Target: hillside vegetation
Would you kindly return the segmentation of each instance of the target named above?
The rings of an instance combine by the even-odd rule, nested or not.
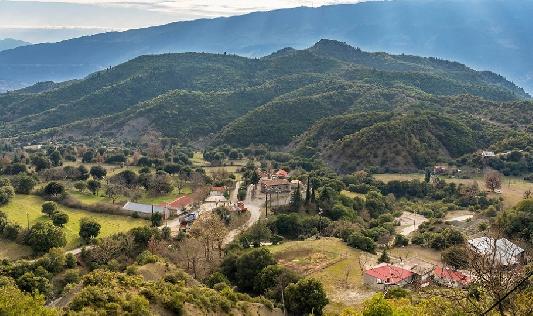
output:
[[[142,56],[120,65],[93,74],[84,79],[57,84],[48,82],[0,95],[0,137],[23,141],[34,141],[51,137],[58,139],[104,137],[119,142],[125,140],[136,141],[147,132],[156,131],[166,137],[205,144],[226,144],[241,147],[257,144],[290,149],[309,157],[317,155],[339,170],[348,171],[354,168],[374,166],[396,169],[417,169],[440,159],[455,158],[515,136],[529,135],[528,127],[533,119],[532,103],[522,89],[494,73],[475,71],[462,64],[433,58],[366,52],[337,41],[321,40],[312,47],[302,50],[287,48],[260,59],[255,59],[223,54],[191,53]],[[417,112],[432,113],[418,118]]]

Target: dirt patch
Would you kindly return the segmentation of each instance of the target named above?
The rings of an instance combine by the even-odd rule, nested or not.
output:
[[[343,257],[331,252],[319,252],[312,249],[307,249],[291,249],[285,252],[281,253],[277,256],[278,263],[302,275],[308,275],[318,271],[320,271],[331,265],[336,263],[343,259]]]

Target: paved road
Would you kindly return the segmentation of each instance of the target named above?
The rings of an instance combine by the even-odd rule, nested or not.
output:
[[[250,185],[247,189],[247,196],[245,202],[244,200],[245,205],[250,213],[250,217],[248,221],[242,226],[229,232],[226,236],[223,242],[223,245],[226,245],[232,242],[236,237],[238,235],[244,230],[250,227],[260,219],[261,214],[261,210],[263,203],[263,199],[252,198],[253,185]]]

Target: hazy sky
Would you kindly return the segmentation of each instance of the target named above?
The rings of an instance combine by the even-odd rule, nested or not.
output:
[[[10,37],[33,42],[41,42],[58,41],[63,39],[112,30],[122,30],[147,26],[163,24],[174,21],[189,20],[200,18],[236,15],[250,12],[302,6],[318,6],[330,4],[362,2],[362,0],[272,0],[223,0],[219,1],[207,0],[179,0],[175,1],[165,0],[99,0],[93,1],[79,0],[0,0],[0,39]]]

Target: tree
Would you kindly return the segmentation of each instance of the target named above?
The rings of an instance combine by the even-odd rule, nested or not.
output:
[[[268,249],[264,248],[258,248],[246,252],[236,259],[235,264],[235,284],[243,291],[253,293],[255,285],[256,276],[267,266],[275,264],[276,261]],[[231,276],[227,275],[231,279]]]
[[[399,234],[395,236],[394,245],[395,246],[407,246],[409,242],[409,239],[406,237],[400,234]]]
[[[107,172],[105,168],[99,165],[95,166],[92,166],[90,170],[90,175],[96,180],[100,180],[104,178],[107,174]]]
[[[427,168],[425,171],[425,175],[424,180],[425,183],[429,183],[431,178],[431,170]]]
[[[52,181],[53,182],[49,182],[45,187],[43,191],[44,193],[45,194],[52,197],[58,197],[65,193],[65,189],[64,185],[58,182]]]
[[[75,188],[81,193],[88,187],[86,182],[84,181],[79,181],[74,184],[74,188]]]
[[[62,227],[69,221],[69,216],[64,212],[59,211],[52,214],[51,217],[53,224],[57,226]]]
[[[15,195],[15,191],[13,187],[11,186],[3,186],[1,187],[0,188],[0,205],[3,205],[8,203]]]
[[[485,184],[487,188],[493,192],[497,189],[501,188],[501,181],[502,181],[500,173],[496,171],[491,171],[485,174]]]
[[[32,272],[27,272],[20,276],[16,281],[19,288],[23,291],[29,293],[36,294],[40,294],[45,296],[49,294],[52,290],[52,286],[49,280],[45,277],[36,275]]]
[[[162,225],[163,221],[163,217],[161,213],[160,212],[156,212],[152,214],[150,219],[152,227],[158,227]]]
[[[34,178],[26,174],[18,174],[11,179],[11,182],[14,188],[16,193],[23,194],[29,194],[33,189],[36,186],[37,182]]]
[[[26,237],[26,242],[32,249],[36,253],[43,253],[47,251],[52,248],[60,248],[66,246],[66,241],[65,234],[60,228],[55,226],[49,222],[38,222],[31,227]]]
[[[392,307],[384,298],[383,293],[379,293],[374,295],[371,299],[365,302],[363,306],[363,316],[394,316],[394,311]]]
[[[8,285],[4,286],[0,286],[0,315],[13,316],[24,315],[47,316],[58,316],[59,314],[57,310],[45,307],[45,302],[43,296],[39,295],[35,295],[35,296],[23,293],[20,289],[12,285]],[[26,279],[23,279],[21,283],[25,283]],[[45,285],[44,290],[48,289]]]
[[[91,179],[87,181],[87,186],[89,190],[90,191],[94,194],[92,195],[96,195],[98,194],[98,190],[101,188],[101,184],[100,181],[92,179]]]
[[[254,247],[259,247],[261,242],[262,241],[266,241],[270,240],[271,236],[271,231],[263,221],[259,221],[255,224],[247,231],[246,236],[253,243]]]
[[[34,156],[32,159],[32,163],[35,167],[36,171],[38,172],[45,169],[49,169],[51,167],[51,163],[49,159],[46,157],[38,156]]]
[[[97,237],[100,232],[101,226],[99,223],[92,219],[87,217],[80,219],[80,225],[79,236],[85,240],[87,242]]]
[[[296,283],[289,284],[285,289],[285,298],[287,311],[297,315],[306,315],[310,314],[317,315],[322,315],[323,308],[329,303],[329,301],[321,283],[315,279],[309,278],[300,280]]]
[[[94,151],[90,150],[85,152],[82,157],[82,162],[87,163],[91,163],[93,160],[95,155]]]
[[[49,158],[53,166],[61,166],[62,164],[62,157],[59,151],[58,150],[54,150],[49,154]]]
[[[384,250],[383,251],[381,255],[378,259],[378,263],[389,263],[390,261],[390,255],[389,257],[388,253],[386,249]]]
[[[464,269],[468,267],[469,263],[469,253],[466,247],[462,246],[451,246],[443,251],[441,255],[443,262],[455,269]]]
[[[52,201],[47,201],[43,203],[41,209],[42,213],[46,215],[51,218],[53,214],[57,212],[58,208],[56,203]]]
[[[109,184],[106,189],[105,192],[106,196],[107,196],[112,199],[112,203],[115,204],[116,199],[119,197],[122,192],[122,188],[118,185],[114,184]]]
[[[300,186],[298,183],[297,189],[292,192],[290,200],[290,204],[291,208],[295,211],[298,211],[300,208],[302,204],[302,198],[300,190]]]
[[[255,292],[266,295],[267,297],[275,299],[280,302],[283,300],[282,291],[291,283],[295,283],[299,281],[299,276],[293,271],[279,265],[270,265],[266,267],[257,275],[255,283]]]

